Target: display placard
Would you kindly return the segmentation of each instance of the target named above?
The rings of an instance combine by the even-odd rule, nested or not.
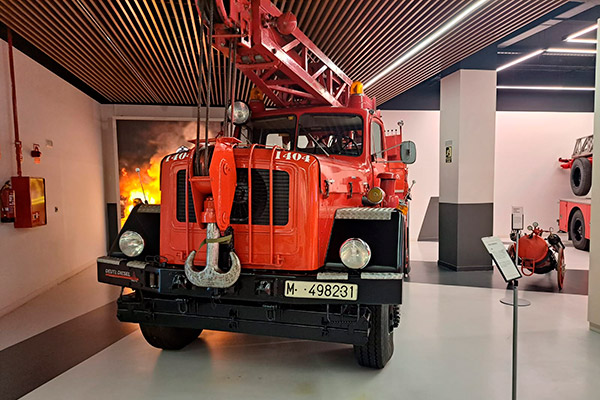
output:
[[[450,140],[449,140],[445,142],[445,162],[448,163],[452,163],[452,146],[453,142]]]
[[[496,237],[483,237],[481,240],[494,261],[506,282],[521,278],[522,276],[519,270],[515,265],[505,248],[504,245],[500,239]]]
[[[523,230],[524,228],[524,216],[523,207],[521,206],[512,206],[511,220],[511,224],[512,230]]]

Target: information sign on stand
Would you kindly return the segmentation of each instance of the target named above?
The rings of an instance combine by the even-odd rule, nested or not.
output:
[[[488,252],[497,266],[502,276],[507,283],[514,280],[522,277],[522,275],[507,252],[505,246],[499,238],[495,237],[485,237],[481,239]]]

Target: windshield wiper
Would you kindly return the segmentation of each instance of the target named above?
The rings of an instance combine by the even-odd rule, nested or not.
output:
[[[329,157],[330,155],[325,149],[311,134],[307,132],[306,134],[321,150]]]

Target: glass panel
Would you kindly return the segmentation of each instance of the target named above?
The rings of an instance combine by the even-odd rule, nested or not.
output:
[[[382,132],[381,127],[378,123],[374,122],[372,122],[371,127],[372,145],[371,154],[373,154],[377,153],[377,157],[382,157],[384,156],[380,153],[382,149]]]
[[[299,127],[296,151],[313,154],[322,154],[337,155],[358,156],[362,154],[363,144],[363,119],[358,115],[326,114],[302,114],[299,120]]]
[[[291,139],[292,135],[288,133],[270,133],[266,135],[266,140],[265,144],[268,146],[277,146],[281,147],[286,150],[291,150]]]
[[[254,120],[249,123],[250,142],[254,144],[277,145],[287,150],[293,149],[293,138],[295,134],[296,126],[296,117],[293,115],[285,115]]]

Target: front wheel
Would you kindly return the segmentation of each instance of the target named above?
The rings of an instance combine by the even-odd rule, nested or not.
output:
[[[354,351],[355,357],[359,365],[370,368],[381,369],[385,366],[390,359],[394,351],[393,332],[394,326],[397,325],[396,318],[397,306],[391,305],[377,305],[375,306],[370,306],[371,313],[370,326],[368,341],[365,345],[354,345]]]
[[[199,336],[203,329],[175,328],[177,327],[160,326],[144,324],[140,323],[140,329],[147,343],[154,347],[166,350],[179,350],[191,343]]]
[[[569,227],[569,231],[570,237],[574,247],[580,250],[589,250],[589,239],[586,238],[586,226],[582,211],[578,208],[573,214],[570,221]]]

